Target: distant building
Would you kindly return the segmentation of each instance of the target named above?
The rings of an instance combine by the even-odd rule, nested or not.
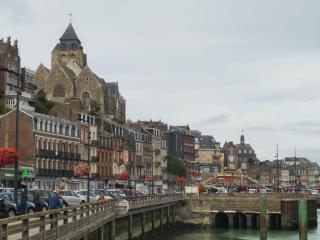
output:
[[[199,137],[200,146],[199,151],[199,164],[200,172],[203,173],[215,173],[220,172],[223,167],[223,160],[220,147],[220,143],[215,141],[214,136],[203,135]]]
[[[235,147],[235,153],[237,157],[236,164],[237,164],[237,168],[246,169],[248,164],[253,165],[258,165],[259,161],[256,156],[254,149],[252,148],[250,144],[245,143],[245,139],[244,135],[241,135],[240,140],[240,144],[236,144]]]
[[[230,142],[225,142],[225,143],[222,149],[224,156],[224,163],[223,165],[224,169],[228,169],[233,170],[237,169],[236,155],[236,151],[235,150],[236,146],[234,145],[232,141]]]
[[[8,37],[5,43],[2,38],[0,41],[0,101],[4,102],[6,106],[10,110],[16,107],[17,92],[18,80],[18,73],[20,76],[20,86],[22,91],[20,97],[20,109],[31,111],[35,109],[31,106],[33,95],[23,87],[25,74],[23,75],[24,72],[20,70],[20,59],[18,49],[18,43],[16,39],[13,45],[11,45],[11,37]]]
[[[165,136],[167,140],[168,154],[177,157],[182,160],[186,162],[193,163],[195,163],[195,151],[194,147],[195,143],[195,138],[192,134],[190,129],[188,125],[186,126],[171,126],[169,127],[169,131],[164,133]]]
[[[21,86],[22,90],[31,94],[31,96],[34,96],[36,89],[37,88],[35,82],[35,71],[32,70],[25,67],[23,68],[21,68]]]

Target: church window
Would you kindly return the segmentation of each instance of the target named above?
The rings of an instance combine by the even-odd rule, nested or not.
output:
[[[87,76],[86,80],[88,81],[89,79]]]
[[[59,84],[55,86],[53,92],[53,97],[65,97],[65,91],[64,87],[60,84]]]
[[[60,74],[60,71],[58,69],[57,73]]]

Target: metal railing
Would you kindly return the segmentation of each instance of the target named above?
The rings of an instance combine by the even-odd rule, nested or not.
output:
[[[42,212],[29,214],[2,219],[0,219],[0,240],[17,239],[69,239],[77,237],[81,234],[85,235],[89,233],[91,229],[96,229],[97,226],[107,223],[117,216],[118,208],[118,202],[122,199],[117,199],[113,200],[108,200],[105,202],[99,202],[79,205],[79,206],[64,208]],[[131,198],[126,198],[129,202],[129,210],[139,210],[139,208],[154,207],[152,206],[174,203],[181,200],[183,196],[173,195],[171,196],[151,196]]]

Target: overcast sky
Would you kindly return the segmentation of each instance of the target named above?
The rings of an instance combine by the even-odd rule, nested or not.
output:
[[[68,12],[73,14],[72,23],[88,56],[88,66],[107,81],[118,81],[121,93],[127,99],[127,118],[134,120],[161,120],[172,125],[189,124],[192,129],[198,129],[204,134],[213,135],[218,142],[233,141],[238,144],[242,129],[246,137],[246,142],[251,143],[260,160],[273,159],[279,142],[279,157],[293,156],[294,146],[297,146],[297,155],[307,157],[320,163],[320,32],[320,0],[179,0],[103,0],[99,1],[61,0],[50,1],[36,0],[0,0],[0,38],[10,35],[14,38],[18,38],[23,65],[35,69],[42,62],[49,68],[51,51],[69,23]]]

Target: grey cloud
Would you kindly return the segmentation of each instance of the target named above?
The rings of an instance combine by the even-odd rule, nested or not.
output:
[[[73,12],[73,24],[88,56],[88,64],[99,76],[109,81],[119,81],[121,92],[127,100],[127,117],[133,120],[138,119],[162,118],[173,124],[189,122],[191,126],[198,127],[205,134],[207,129],[218,135],[219,141],[236,140],[242,128],[254,133],[249,143],[260,146],[255,152],[274,152],[274,147],[271,143],[279,131],[283,141],[292,139],[293,134],[302,135],[307,140],[299,144],[306,149],[310,145],[317,145],[318,123],[313,119],[320,119],[319,107],[320,51],[320,34],[318,30],[320,1],[316,0],[301,1],[297,0],[240,0],[223,1],[219,0],[161,0],[133,0],[96,0],[92,5],[92,1],[78,0],[63,1],[23,0],[0,0],[0,28],[4,35],[18,36],[23,65],[35,68],[43,61],[50,68],[50,53],[67,25],[69,11]],[[267,119],[273,119],[270,125]]]
[[[223,114],[219,115],[215,115],[205,119],[199,121],[194,123],[196,125],[210,125],[217,124],[226,123],[230,122],[231,115],[226,114]]]

